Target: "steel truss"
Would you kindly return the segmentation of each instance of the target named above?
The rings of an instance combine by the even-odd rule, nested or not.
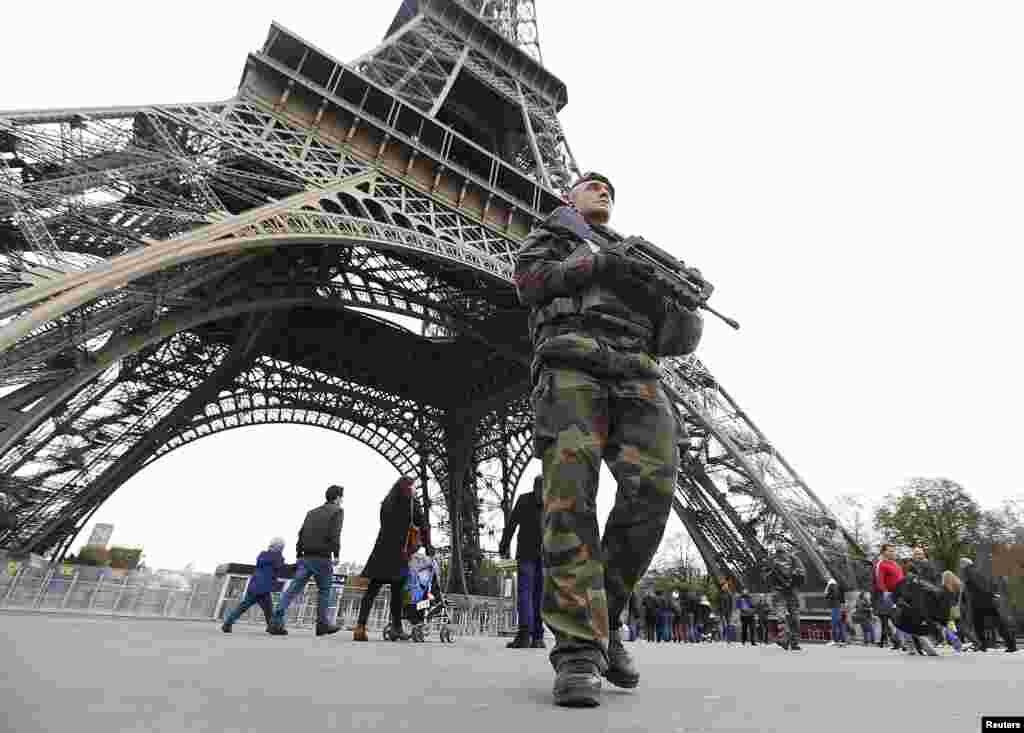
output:
[[[406,1],[382,44],[347,66],[275,23],[262,49],[250,55],[237,96],[215,103],[0,113],[0,438],[0,480],[17,505],[17,529],[0,536],[0,547],[60,555],[99,507],[125,481],[166,454],[213,433],[258,424],[305,424],[333,430],[373,448],[401,473],[420,476],[427,506],[455,566],[449,578],[471,592],[479,562],[494,545],[533,453],[525,315],[510,284],[515,251],[531,227],[558,203],[576,167],[556,117],[567,98],[564,85],[540,64],[534,2]],[[691,434],[679,478],[676,509],[713,572],[751,584],[757,561],[778,541],[801,547],[821,574],[849,572],[850,537],[699,362],[666,359],[664,379]],[[515,135],[489,137],[470,101],[482,95]],[[410,318],[419,326],[407,329],[382,315]]]

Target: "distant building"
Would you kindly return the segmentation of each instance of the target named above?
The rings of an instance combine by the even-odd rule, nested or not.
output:
[[[94,545],[106,548],[110,541],[114,528],[114,524],[96,524],[91,533],[87,545]]]

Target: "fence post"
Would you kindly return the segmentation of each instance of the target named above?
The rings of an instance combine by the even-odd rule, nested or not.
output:
[[[212,620],[218,620],[223,604],[224,604],[228,588],[234,575],[230,574],[225,574],[217,601],[214,606]],[[191,597],[190,595],[189,606],[189,616],[191,616]],[[193,582],[193,593],[194,595],[195,586]]]
[[[38,608],[40,605],[47,592],[49,583],[54,573],[52,569],[47,572],[39,591],[33,604],[33,608]]]
[[[80,576],[80,571],[76,570],[74,574],[60,606],[62,609],[66,608],[67,604]]]
[[[128,582],[128,577],[129,576],[125,575],[124,580],[121,586],[111,611],[112,614],[117,612],[118,607],[122,598]]]
[[[105,576],[101,570],[96,584],[96,586],[90,598],[88,609],[92,610],[95,604],[96,598],[101,589]]]
[[[28,565],[22,565],[17,572],[9,585],[3,601],[3,605],[6,606],[8,602],[26,569]]]

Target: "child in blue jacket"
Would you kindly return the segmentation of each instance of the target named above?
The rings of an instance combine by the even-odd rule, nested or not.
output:
[[[274,582],[284,565],[283,550],[285,546],[285,540],[276,536],[271,542],[268,550],[261,552],[257,559],[255,572],[251,578],[242,602],[225,619],[221,630],[226,633],[231,633],[233,623],[237,621],[245,611],[257,604],[262,608],[268,627],[271,623],[273,610],[272,595]]]

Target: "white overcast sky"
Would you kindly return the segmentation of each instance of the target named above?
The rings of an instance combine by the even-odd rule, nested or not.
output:
[[[875,500],[914,475],[949,477],[961,483],[986,507],[1021,494],[1018,419],[1022,412],[1021,273],[1024,98],[1019,91],[1024,58],[1024,6],[1018,2],[704,2],[537,0],[544,64],[567,84],[570,102],[561,116],[579,165],[607,173],[617,188],[616,230],[645,235],[701,269],[717,286],[714,303],[743,324],[739,333],[709,320],[699,356],[817,493],[827,500],[851,491]],[[233,95],[248,51],[259,48],[273,19],[346,62],[379,43],[400,1],[202,3],[186,0],[171,4],[63,4],[56,20],[50,3],[20,3],[6,9],[0,56],[0,109],[214,101]],[[144,544],[150,566],[211,568],[223,561],[250,561],[273,534],[287,537],[289,558],[303,515],[334,481],[347,486],[343,560],[365,562],[376,533],[377,502],[397,475],[381,457],[353,440],[314,428],[279,426],[230,431],[179,450],[128,481],[94,518],[115,523],[114,543]],[[603,518],[611,507],[612,478],[604,471],[599,508]]]

